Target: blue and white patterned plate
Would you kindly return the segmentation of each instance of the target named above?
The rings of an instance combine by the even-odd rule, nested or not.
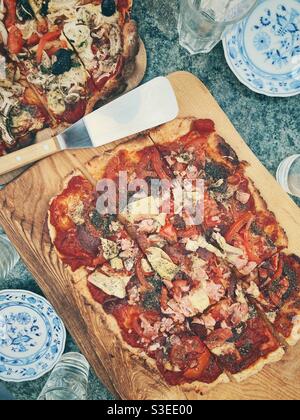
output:
[[[223,39],[223,44],[226,58],[230,67],[240,81],[254,91],[268,96],[285,97],[294,96],[300,93],[300,0],[260,0],[257,6],[248,18],[239,24],[228,30]]]
[[[18,290],[2,290],[0,293],[0,379],[10,382],[19,382],[35,380],[51,370],[60,358],[64,351],[66,339],[66,330],[61,320],[56,313],[51,305],[43,298],[31,292]]]

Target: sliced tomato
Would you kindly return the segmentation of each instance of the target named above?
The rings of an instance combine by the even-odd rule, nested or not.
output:
[[[173,366],[179,368],[183,372],[183,376],[186,378],[195,380],[200,377],[208,366],[210,359],[210,355],[209,351],[199,338],[195,336],[185,336],[180,338],[180,343],[174,345],[171,349],[169,354],[170,362]]]
[[[160,229],[159,234],[160,236],[164,238],[170,243],[176,243],[178,239],[176,230],[173,225],[169,222],[168,222]]]
[[[215,132],[215,124],[212,120],[206,119],[199,119],[195,121],[194,121],[193,125],[194,129],[198,131],[201,134],[208,135],[214,132]]]
[[[229,339],[233,337],[233,332],[229,329],[217,329],[210,334],[207,339],[206,342],[210,350],[223,346]]]
[[[23,47],[23,39],[21,31],[15,26],[11,26],[8,33],[8,49],[11,54],[18,54],[22,51]]]
[[[103,305],[105,302],[107,300],[111,297],[108,295],[100,289],[95,286],[89,282],[88,283],[88,288],[94,300],[99,303]]]
[[[80,120],[85,114],[86,108],[86,104],[87,106],[86,100],[81,100],[76,103],[68,108],[63,115],[63,120],[69,124],[73,124]]]
[[[227,233],[225,237],[225,238],[227,242],[231,242],[234,238],[246,225],[250,223],[251,220],[254,220],[254,215],[250,212],[246,212],[248,213],[243,214],[231,227]]]
[[[135,347],[143,347],[143,344],[141,342],[141,338],[147,339],[151,338],[146,334],[146,336],[142,327],[140,317],[142,314],[149,322],[154,324],[156,322],[160,319],[160,315],[153,311],[146,311],[142,308],[138,306],[124,305],[119,305],[113,309],[113,314],[117,320],[122,332],[124,339],[131,345]]]

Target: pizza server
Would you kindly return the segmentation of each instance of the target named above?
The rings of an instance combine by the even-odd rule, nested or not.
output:
[[[0,158],[0,175],[2,175],[38,161],[60,151],[68,149],[80,149],[98,147],[120,139],[128,137],[150,129],[173,120],[178,116],[179,109],[175,93],[168,79],[164,77],[158,77],[126,94],[88,115],[60,134],[48,140],[28,147],[11,154],[6,155]]]

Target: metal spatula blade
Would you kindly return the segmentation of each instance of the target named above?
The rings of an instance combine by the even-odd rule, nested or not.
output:
[[[137,88],[86,116],[81,120],[56,137],[49,140],[26,148],[12,154],[4,156],[0,158],[0,175],[1,175],[35,162],[62,150],[69,149],[87,148],[98,147],[106,144],[138,133],[158,126],[174,119],[178,116],[179,109],[175,93],[169,80],[163,77],[159,77]]]

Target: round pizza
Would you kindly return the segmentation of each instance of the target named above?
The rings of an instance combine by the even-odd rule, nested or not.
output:
[[[33,132],[50,126],[55,134],[66,126],[74,123],[106,101],[126,90],[128,80],[135,70],[137,56],[139,49],[139,41],[137,25],[130,17],[132,1],[128,0],[11,0],[3,0],[0,4],[0,53],[3,70],[0,75],[0,79],[6,80],[7,60],[13,62],[26,86],[33,91],[44,109],[47,116],[44,123],[36,129],[27,130],[26,137],[34,140]],[[25,144],[12,132],[13,140],[7,148],[7,134],[0,137],[2,154]],[[26,131],[25,123],[22,131]],[[23,103],[21,99],[17,106]]]

